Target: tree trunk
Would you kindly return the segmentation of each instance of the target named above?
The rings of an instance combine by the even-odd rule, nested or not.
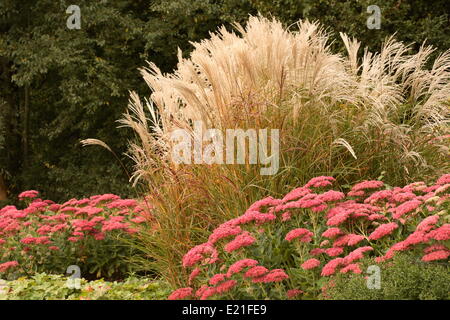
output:
[[[7,200],[7,192],[6,185],[2,176],[0,174],[0,201]]]
[[[28,139],[29,131],[29,116],[30,112],[29,105],[29,86],[25,84],[24,91],[24,99],[22,117],[22,126],[23,124],[22,131],[22,146],[23,158],[23,162],[25,165],[28,161],[28,147],[29,143]]]

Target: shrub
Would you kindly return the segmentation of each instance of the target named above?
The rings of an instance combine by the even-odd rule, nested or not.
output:
[[[153,300],[164,299],[167,295],[168,291],[168,287],[166,283],[160,280],[131,277],[122,282],[109,282],[102,280],[88,281],[84,279],[80,279],[80,289],[75,289],[67,285],[69,278],[59,275],[36,274],[29,278],[20,278],[16,280],[2,283],[0,281],[0,300]]]
[[[369,289],[363,274],[340,274],[333,279],[334,283],[327,291],[327,295],[330,299],[343,300],[357,299],[360,300],[370,300],[374,299],[399,300],[409,299],[418,300],[437,300],[450,299],[450,267],[448,263],[426,263],[418,259],[416,255],[402,253],[394,257],[393,261],[385,262],[380,264],[381,278],[380,289]],[[374,262],[367,258],[363,263],[363,271]]]
[[[170,298],[175,299],[187,298],[274,299],[299,297],[304,299],[326,297],[331,278],[338,273],[362,273],[360,260],[371,256],[377,264],[389,261],[400,252],[410,252],[424,263],[439,261],[446,262],[450,254],[450,226],[449,222],[450,188],[450,174],[446,174],[430,187],[419,181],[403,187],[386,188],[381,181],[364,181],[353,186],[347,194],[333,190],[327,190],[335,178],[323,176],[314,178],[302,187],[296,188],[280,199],[270,197],[257,201],[241,216],[223,223],[210,235],[208,241],[193,248],[183,257],[182,264],[191,274],[185,280],[185,287],[178,289],[171,294]]]
[[[117,195],[108,194],[93,196],[88,199],[72,199],[60,205],[48,200],[38,199],[38,191],[30,190],[19,194],[20,199],[25,201],[29,205],[21,211],[14,206],[6,206],[0,210],[0,277],[13,279],[23,275],[31,275],[42,272],[57,274],[65,273],[70,264],[80,266],[82,276],[89,278],[98,277],[120,278],[132,269],[127,260],[136,254],[136,250],[122,242],[127,239],[131,239],[131,235],[137,231],[136,226],[145,221],[151,221],[151,215],[144,202],[128,199],[121,199]]]

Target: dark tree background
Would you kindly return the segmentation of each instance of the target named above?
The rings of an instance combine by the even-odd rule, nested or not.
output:
[[[47,198],[59,201],[101,193],[114,193],[124,196],[136,195],[129,184],[127,175],[115,158],[105,150],[95,147],[81,148],[79,141],[86,138],[98,138],[108,143],[131,171],[131,164],[123,154],[126,150],[127,140],[132,138],[132,132],[124,129],[116,130],[116,121],[126,109],[130,89],[144,95],[150,94],[137,69],[145,64],[146,60],[153,61],[164,71],[169,72],[175,67],[177,46],[188,56],[191,46],[189,42],[204,38],[222,24],[229,26],[232,21],[244,23],[249,14],[261,13],[266,16],[275,16],[288,25],[302,18],[320,21],[333,35],[335,50],[343,50],[337,34],[344,32],[359,39],[372,50],[378,50],[384,38],[394,33],[398,39],[408,43],[415,42],[414,50],[425,40],[437,48],[436,54],[450,48],[449,0],[385,0],[381,1],[295,0],[161,0],[150,1],[138,0],[72,0],[68,1],[48,0],[0,0],[0,201],[7,194],[11,201],[20,190],[37,189]],[[381,30],[369,30],[366,26],[368,5],[379,5],[382,15]],[[65,10],[73,3],[81,8],[81,29],[69,30],[66,25],[68,15]]]

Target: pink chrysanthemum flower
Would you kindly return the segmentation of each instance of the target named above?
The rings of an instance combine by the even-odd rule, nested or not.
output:
[[[333,190],[330,190],[326,192],[317,196],[317,199],[324,202],[330,202],[339,201],[345,198],[345,194],[344,193]]]
[[[107,204],[106,206],[111,209],[115,208],[119,208],[134,207],[137,205],[137,201],[133,199],[117,199]]]
[[[226,274],[215,274],[209,281],[210,285],[217,285],[217,284],[226,280],[227,276]]]
[[[321,275],[324,276],[328,276],[332,275],[336,272],[336,268],[341,265],[344,264],[344,259],[342,258],[337,258],[328,262],[322,269]]]
[[[300,266],[304,269],[307,270],[315,268],[319,266],[320,265],[320,261],[317,259],[312,258],[307,260]]]
[[[16,261],[10,261],[0,264],[0,272],[5,272],[9,269],[17,266],[20,264]]]
[[[319,244],[319,247],[324,248],[322,247],[326,247],[330,244],[330,240],[326,240],[328,239],[324,240]]]
[[[322,204],[311,208],[312,211],[315,212],[321,212],[325,211],[328,207],[326,204]]]
[[[339,247],[332,247],[334,248],[330,248],[325,250],[326,254],[330,256],[330,257],[334,257],[339,255],[343,253],[343,248]]]
[[[333,177],[327,176],[321,176],[313,178],[305,185],[305,188],[313,187],[317,188],[319,187],[323,187],[331,185],[335,180]]]
[[[406,201],[412,200],[416,198],[417,197],[414,193],[410,192],[400,192],[395,194],[394,194],[392,198],[395,202],[402,203]]]
[[[101,195],[95,196],[90,197],[91,202],[89,203],[93,206],[95,206],[101,202],[106,201],[104,202],[111,201],[112,201],[120,199],[120,197],[116,195],[112,194],[105,194]],[[72,202],[75,203],[78,201],[75,199],[72,200],[76,200]]]
[[[450,250],[436,250],[438,251],[434,251],[423,256],[421,260],[426,262],[440,260],[447,259],[450,255]]]
[[[343,258],[346,264],[349,264],[356,260],[359,260],[363,258],[363,254],[366,252],[371,251],[373,251],[373,248],[369,246],[364,246],[366,247],[361,247],[356,249]]]
[[[384,215],[380,214],[372,214],[368,216],[368,220],[370,221],[381,220],[387,220],[387,219]]]
[[[340,203],[339,205],[333,208],[332,208],[327,212],[326,217],[328,219],[329,219],[338,214],[346,211],[347,210],[343,207],[345,206],[344,203]]]
[[[350,197],[358,197],[366,195],[364,194],[366,193],[362,190],[358,191],[351,191],[347,193],[347,196]]]
[[[229,280],[225,281],[216,286],[216,289],[217,293],[223,293],[227,292],[237,285],[237,281],[235,280]]]
[[[351,214],[351,211],[346,210],[342,210],[342,211],[329,218],[326,224],[329,226],[336,226],[341,224],[347,220]]]
[[[334,247],[342,247],[347,245],[351,237],[347,234],[348,235],[343,235],[339,237],[334,241],[333,246]]]
[[[449,183],[450,183],[450,174],[445,174],[439,178],[436,183],[438,185],[443,185]]]
[[[433,231],[433,239],[440,241],[445,241],[450,239],[450,224],[445,224]]]
[[[312,232],[306,229],[302,228],[299,228],[292,230],[287,234],[285,238],[288,241],[292,241],[293,239],[300,238],[298,239],[302,242],[310,242],[312,238],[313,234]]]
[[[395,244],[391,247],[391,250],[396,251],[404,251],[409,249],[409,245],[408,242],[404,241],[401,241]]]
[[[326,230],[326,231],[322,233],[322,237],[331,238],[333,238],[341,234],[342,232],[339,228],[335,227],[334,228],[330,228]]]
[[[129,223],[124,223],[116,221],[111,221],[103,221],[102,233],[103,232],[114,230],[124,230],[130,227]]]
[[[59,208],[60,210],[61,205],[57,204],[52,204],[48,207],[48,211],[49,210],[53,212],[58,212]]]
[[[395,249],[394,251],[392,248],[388,250],[384,256],[374,258],[376,259],[374,260],[378,263],[388,260],[394,257],[395,253]]]
[[[347,244],[348,246],[352,246],[357,244],[363,240],[365,239],[364,236],[354,234],[350,234],[349,237]]]
[[[299,295],[304,293],[304,291],[297,289],[290,289],[292,290],[288,290],[286,294],[288,299],[292,299]]]
[[[44,236],[40,237],[28,237],[24,238],[21,240],[19,241],[25,244],[50,244],[51,242],[48,236]]]
[[[396,223],[392,222],[392,223],[383,224],[381,225],[372,232],[369,237],[369,240],[377,240],[387,235],[391,234],[394,230],[398,228],[398,226]]]
[[[300,208],[311,208],[324,205],[322,201],[318,199],[315,199],[303,200],[302,199],[298,201],[300,205]]]
[[[274,269],[269,272],[269,273],[265,275],[260,277],[256,277],[252,279],[252,282],[259,283],[282,282],[280,281],[282,281],[289,278],[290,277],[286,274],[284,270],[280,269]]]
[[[203,291],[201,296],[200,299],[201,300],[205,300],[214,295],[217,293],[218,293],[216,288],[214,287],[206,287]]]
[[[258,264],[258,261],[251,259],[242,259],[244,260],[240,260],[231,265],[228,269],[227,276],[230,277],[231,277],[231,275],[241,272],[244,268],[257,266],[256,265]]]
[[[19,194],[18,198],[21,200],[28,199],[32,199],[37,197],[39,193],[38,191],[34,190],[28,190]]]
[[[203,260],[207,263],[211,264],[215,262],[218,257],[218,253],[216,249],[212,245],[208,243],[204,243],[193,248],[183,257],[182,261],[183,267],[190,267],[199,262]]]
[[[448,193],[447,189],[448,191],[450,188],[450,183],[443,185],[436,189],[435,192],[436,195],[443,193]]]
[[[300,187],[293,190],[287,194],[286,195],[282,200],[283,203],[294,200],[298,199],[310,193],[312,191],[309,189],[304,187]]]
[[[446,246],[438,244],[434,244],[436,245],[432,245],[424,249],[424,253],[428,253],[439,250],[449,250]]]
[[[375,189],[380,188],[384,186],[384,183],[381,181],[374,180],[368,181],[367,180],[353,186],[351,190],[352,192],[356,192],[361,191],[367,189]]]
[[[98,241],[104,240],[106,236],[105,233],[101,232],[97,232],[99,233],[94,234],[94,239]]]
[[[233,251],[237,250],[243,247],[252,245],[256,240],[249,232],[246,231],[241,234],[235,237],[236,238],[225,245],[224,250],[229,253]]]
[[[415,231],[415,232],[409,235],[403,242],[409,246],[419,244],[425,242],[426,242],[426,238],[425,233]]]
[[[416,228],[416,231],[421,232],[427,232],[431,230],[435,225],[438,221],[440,217],[438,216],[440,215],[432,215],[434,216],[429,216],[420,222]]]
[[[181,288],[174,291],[168,298],[168,300],[179,300],[184,299],[192,295],[192,293],[193,289],[189,287],[187,288]]]
[[[214,287],[210,287],[207,285],[203,285],[196,291],[195,296],[199,298],[202,297],[202,296],[205,292],[207,290],[210,288],[214,289],[215,292],[215,288]]]
[[[374,193],[364,200],[364,203],[368,203],[373,204],[382,200],[388,200],[390,199],[392,195],[392,191],[390,190],[382,190]]]
[[[213,244],[219,240],[230,236],[235,236],[241,233],[242,229],[238,226],[234,226],[226,224],[223,224],[214,230],[212,234],[210,236],[208,240],[209,243]]]
[[[234,220],[229,221],[228,224],[233,225],[248,224],[246,223],[254,222],[254,221],[258,224],[262,224],[266,222],[272,221],[276,219],[275,215],[271,213],[262,213],[255,211],[250,211],[246,210],[248,211],[243,215],[239,217]]]
[[[288,211],[287,211],[283,213],[282,216],[282,220],[283,222],[288,221],[291,219],[291,213]]]
[[[189,276],[188,283],[191,284],[197,276],[201,273],[201,269],[199,268],[195,268],[190,274]]]
[[[314,248],[316,249],[312,249],[310,252],[311,255],[315,256],[319,255],[326,252],[325,251],[325,250],[321,248]]]
[[[415,199],[405,202],[402,204],[395,208],[389,209],[390,213],[391,212],[394,219],[398,219],[400,218],[407,213],[408,213],[418,208],[422,203],[422,201]]]
[[[261,208],[268,206],[274,206],[279,205],[282,201],[278,199],[274,199],[274,198],[269,196],[263,199],[259,200],[255,202],[249,207],[247,211],[260,211]]]
[[[361,274],[362,272],[362,271],[359,266],[359,264],[350,264],[340,270],[341,273],[345,273],[352,272],[356,274]]]
[[[269,271],[268,269],[262,266],[257,266],[250,268],[244,275],[244,277],[249,278],[256,278],[261,277],[268,273]]]

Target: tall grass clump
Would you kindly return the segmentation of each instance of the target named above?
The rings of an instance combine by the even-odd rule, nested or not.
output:
[[[222,222],[239,215],[253,202],[269,195],[276,197],[316,176],[325,175],[335,176],[342,187],[366,179],[382,178],[389,185],[404,185],[413,181],[432,179],[449,169],[449,145],[450,51],[443,53],[426,69],[433,48],[423,45],[418,53],[410,53],[409,47],[389,37],[378,54],[364,50],[361,56],[359,41],[340,34],[348,50],[346,55],[331,52],[327,34],[320,25],[302,20],[288,30],[278,21],[259,17],[250,17],[246,27],[236,24],[234,32],[222,27],[208,39],[192,44],[195,48],[186,60],[179,51],[177,68],[172,74],[163,74],[154,63],[140,70],[152,93],[149,99],[141,100],[135,93],[131,94],[129,110],[120,123],[135,130],[138,140],[130,143],[130,155],[137,165],[133,178],[145,182],[154,205],[158,228],[149,235],[142,232],[142,246],[157,263],[153,266],[175,285],[179,285],[180,275],[184,272],[179,262],[188,248],[205,240],[209,232]],[[182,128],[193,134],[193,121],[201,121],[205,127],[223,130],[272,128],[280,130],[280,168],[275,175],[263,176],[258,172],[263,165],[234,165],[176,164],[170,159],[175,142],[171,140],[170,132]]]

